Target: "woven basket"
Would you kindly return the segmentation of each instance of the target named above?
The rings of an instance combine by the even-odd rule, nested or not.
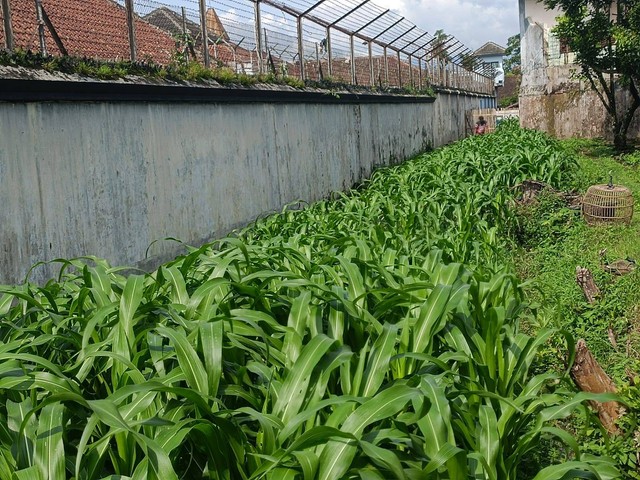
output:
[[[633,207],[634,201],[631,191],[627,188],[620,185],[604,184],[589,187],[583,199],[583,215],[587,223],[591,225],[603,223],[630,223],[633,213]]]

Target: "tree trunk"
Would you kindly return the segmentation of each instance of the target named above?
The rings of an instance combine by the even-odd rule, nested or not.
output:
[[[634,116],[640,105],[640,95],[638,91],[634,79],[629,79],[629,90],[633,100],[620,122],[620,139],[618,140],[614,139],[614,145],[617,151],[622,151],[627,149],[627,141],[628,131],[633,120]]]
[[[626,150],[627,148],[627,143],[626,132],[623,132],[617,129],[614,133],[614,147],[617,152],[621,152]]]
[[[586,345],[585,340],[581,339],[577,342],[575,362],[571,370],[571,375],[578,388],[582,391],[596,393],[615,393],[616,389],[613,382],[598,363]],[[590,404],[597,412],[603,426],[610,434],[619,434],[620,430],[616,424],[617,419],[625,412],[618,402],[612,401],[603,403],[599,402],[591,401]]]

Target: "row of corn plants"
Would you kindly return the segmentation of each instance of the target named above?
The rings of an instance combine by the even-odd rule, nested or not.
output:
[[[527,177],[561,184],[576,164],[549,138],[508,124],[495,134],[469,139],[393,168],[378,171],[362,188],[298,210],[289,209],[261,220],[235,236],[195,249],[149,274],[128,274],[98,258],[60,260],[60,278],[43,285],[2,286],[0,313],[0,478],[7,479],[342,479],[515,479],[520,465],[545,437],[554,437],[570,451],[565,463],[541,469],[535,480],[570,478],[616,479],[617,471],[608,459],[583,455],[574,438],[555,424],[588,401],[612,399],[606,395],[575,394],[561,376],[529,372],[539,347],[553,336],[565,337],[570,358],[574,340],[563,332],[545,328],[532,338],[518,328],[524,306],[520,285],[507,268],[500,266],[501,236],[514,186]]]

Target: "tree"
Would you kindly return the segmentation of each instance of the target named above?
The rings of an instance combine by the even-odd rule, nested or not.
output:
[[[543,2],[547,8],[561,8],[564,12],[553,32],[576,54],[576,63],[580,66],[582,75],[599,97],[613,122],[614,145],[617,150],[624,150],[627,146],[627,134],[635,113],[640,106],[640,95],[638,91],[640,87],[640,2],[636,0],[619,0],[611,2],[606,0],[538,0]],[[620,99],[617,93],[621,88],[626,89],[631,97],[631,102],[626,108],[620,104]]]
[[[507,42],[507,46],[505,52],[505,59],[503,63],[504,70],[505,74],[514,73],[520,73],[521,63],[521,58],[520,35],[518,34],[512,36],[508,38]]]
[[[450,60],[449,53],[447,49],[447,44],[451,37],[447,34],[441,29],[435,31],[433,41],[432,58],[436,58],[445,63]]]

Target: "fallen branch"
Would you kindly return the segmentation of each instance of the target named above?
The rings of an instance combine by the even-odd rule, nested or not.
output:
[[[590,304],[594,303],[600,295],[600,291],[598,287],[595,283],[592,273],[588,269],[583,267],[577,266],[576,269],[576,280],[578,284],[582,289],[586,299]]]
[[[571,375],[578,388],[582,391],[596,393],[616,393],[616,388],[614,383],[604,371],[588,348],[584,339],[577,341],[575,362],[571,370]],[[601,402],[590,401],[591,406],[597,411],[600,420],[604,428],[611,434],[619,434],[620,431],[616,424],[617,419],[624,413],[624,410],[618,402],[613,401],[601,403]]]

